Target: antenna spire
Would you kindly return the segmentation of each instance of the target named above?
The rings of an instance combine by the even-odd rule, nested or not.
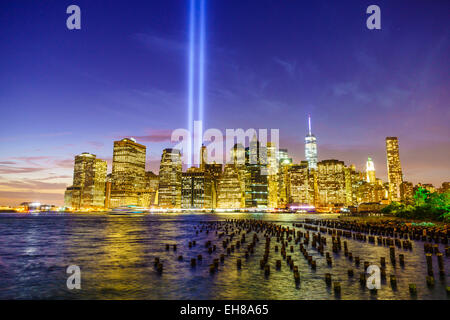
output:
[[[309,132],[308,130],[310,136],[311,134],[311,118],[309,113],[308,116],[308,124]]]

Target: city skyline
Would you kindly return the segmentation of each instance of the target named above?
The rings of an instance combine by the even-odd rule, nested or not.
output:
[[[206,9],[205,128],[280,128],[280,148],[286,148],[296,164],[304,160],[304,138],[307,132],[306,114],[311,114],[318,143],[318,160],[338,159],[363,171],[368,157],[373,159],[378,179],[388,181],[384,138],[391,135],[399,138],[402,169],[407,181],[433,184],[437,187],[449,178],[450,151],[449,128],[449,81],[446,75],[446,55],[449,45],[443,2],[432,2],[424,13],[420,4],[400,1],[395,3],[380,1],[383,12],[382,30],[373,32],[365,28],[365,5],[357,2],[342,4],[283,4],[283,11],[268,2],[252,3],[208,3]],[[174,146],[169,141],[171,131],[186,127],[187,111],[188,2],[141,3],[129,11],[124,3],[107,4],[78,1],[83,13],[82,30],[72,32],[65,29],[65,4],[55,5],[33,3],[25,10],[12,2],[2,14],[0,26],[5,31],[0,64],[2,69],[0,102],[3,121],[0,142],[0,204],[37,200],[47,203],[62,204],[64,189],[72,183],[74,156],[87,151],[108,162],[108,174],[112,169],[112,141],[132,136],[147,147],[146,169],[158,173],[161,151]],[[320,12],[320,19],[311,20],[311,12]],[[433,14],[433,25],[429,23],[428,14]],[[270,28],[262,22],[271,20]]]

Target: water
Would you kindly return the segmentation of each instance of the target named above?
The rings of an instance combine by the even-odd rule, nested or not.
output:
[[[275,222],[292,228],[292,223],[311,217],[321,218],[320,214],[312,216],[285,214],[159,214],[128,216],[117,216],[90,213],[86,214],[50,214],[44,215],[0,214],[0,299],[336,299],[332,289],[327,288],[324,278],[324,273],[331,273],[334,281],[340,281],[342,288],[340,299],[411,299],[407,284],[414,282],[417,286],[417,299],[448,299],[444,288],[449,285],[449,258],[444,257],[447,276],[439,280],[436,256],[432,256],[436,282],[434,288],[428,288],[425,281],[426,264],[422,241],[413,242],[413,251],[396,248],[396,254],[405,253],[405,267],[391,267],[389,260],[389,251],[387,247],[347,239],[349,251],[362,259],[358,268],[341,253],[333,254],[333,268],[328,267],[324,258],[308,245],[307,250],[317,261],[317,271],[312,271],[296,244],[294,253],[289,252],[299,269],[301,282],[296,288],[292,272],[283,259],[281,271],[275,271],[275,261],[282,258],[279,252],[273,252],[277,239],[272,240],[269,261],[272,270],[268,279],[258,265],[264,251],[264,239],[261,233],[254,253],[247,261],[244,257],[244,248],[237,249],[219,265],[219,271],[211,275],[208,266],[222,253],[226,253],[214,232],[195,234],[194,227],[205,221],[216,221],[232,218],[245,219],[252,218]],[[388,281],[383,283],[376,296],[371,295],[367,288],[360,288],[359,273],[364,271],[364,261],[378,264],[381,256],[386,257],[386,272],[389,280],[389,274],[397,274],[397,290],[393,291]],[[81,269],[81,290],[69,290],[66,285],[67,275],[66,270],[69,265],[78,265]],[[165,265],[161,276],[154,268],[153,261],[157,255]],[[195,268],[190,268],[190,260],[199,254],[203,254],[203,261]],[[217,251],[209,255],[204,245],[210,239],[217,247]],[[177,251],[166,251],[165,244],[177,244]],[[330,251],[331,236],[322,234],[327,237],[326,251]],[[236,269],[236,261],[238,257],[242,258],[242,269]],[[197,245],[189,250],[188,242],[196,239]],[[347,271],[352,266],[355,276],[349,279]],[[252,241],[253,232],[247,238],[247,244]],[[178,255],[183,255],[184,261],[177,261]]]

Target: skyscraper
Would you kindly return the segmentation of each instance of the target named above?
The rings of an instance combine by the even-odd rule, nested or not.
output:
[[[181,193],[182,197],[181,206],[182,208],[211,209],[213,208],[212,197],[212,180],[211,175],[207,172],[200,169],[201,168],[192,167],[187,170],[187,172],[182,173],[182,186]]]
[[[68,188],[66,193],[67,201],[66,205],[77,209],[81,208],[104,207],[105,201],[105,188],[107,165],[106,161],[96,158],[96,155],[88,153],[83,153],[75,157],[74,165],[73,186]]]
[[[241,187],[240,179],[240,175],[237,167],[233,164],[226,164],[224,170],[218,182],[217,199],[217,208],[222,208],[226,209],[231,208],[235,209],[237,208],[241,208],[243,203],[243,190]]]
[[[245,178],[245,207],[252,208],[263,208],[267,207],[268,203],[267,155],[267,150],[266,146],[262,146],[255,135],[246,151]]]
[[[369,156],[368,159],[366,163],[366,181],[369,183],[375,183],[376,181],[375,171],[374,164],[371,158]]]
[[[112,207],[127,205],[139,205],[139,197],[145,186],[145,170],[146,146],[137,143],[135,139],[131,138],[125,138],[119,141],[114,141],[112,176],[110,205]]]
[[[402,171],[399,156],[399,152],[398,137],[387,137],[386,140],[387,164],[388,177],[389,185],[389,200],[399,202],[401,199],[401,189],[400,187],[403,181]]]
[[[181,208],[181,192],[182,170],[181,154],[178,149],[167,148],[163,150],[163,153],[161,158],[159,176],[158,201],[159,206],[165,208]]]
[[[200,168],[201,170],[205,170],[205,164],[208,162],[207,157],[207,149],[205,145],[202,145],[200,153]]]
[[[308,164],[305,160],[299,165],[292,165],[287,168],[286,182],[287,196],[289,204],[304,205],[314,205],[314,185],[313,181],[312,172],[308,170]]]
[[[267,142],[267,163],[268,185],[268,206],[272,208],[278,207],[278,177],[279,179],[278,170],[279,166],[278,163],[277,154],[276,149],[277,151],[277,146],[271,142]]]
[[[317,177],[318,189],[318,200],[319,206],[327,207],[328,206],[343,206],[347,201],[346,192],[345,169],[345,165],[343,161],[331,159],[332,160],[324,160],[318,163]]]
[[[308,133],[305,138],[305,157],[308,162],[309,168],[312,169],[317,169],[317,164],[318,160],[317,153],[317,146],[316,137],[312,134],[311,129],[311,118],[312,117],[308,116]]]

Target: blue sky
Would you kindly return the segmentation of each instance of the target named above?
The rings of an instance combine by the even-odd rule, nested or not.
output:
[[[356,165],[361,171],[368,156],[373,157],[378,177],[386,179],[385,136],[398,136],[405,181],[439,184],[449,180],[450,149],[449,130],[449,1],[376,1],[381,9],[381,30],[367,30],[365,9],[374,1],[255,1],[219,0],[207,1],[205,83],[205,128],[280,128],[281,147],[286,147],[297,162],[304,159],[303,139],[307,131],[307,113],[312,114],[313,130],[318,140],[319,160],[335,158]],[[130,135],[147,146],[148,169],[157,171],[162,148],[172,146],[169,135],[175,128],[187,128],[188,1],[165,0],[161,1],[2,1],[0,5],[0,106],[2,118],[0,141],[0,203],[14,204],[28,199],[61,204],[64,187],[71,184],[73,157],[82,152],[91,152],[110,162],[114,140]],[[81,7],[82,29],[75,31],[66,29],[66,7],[72,3]]]

